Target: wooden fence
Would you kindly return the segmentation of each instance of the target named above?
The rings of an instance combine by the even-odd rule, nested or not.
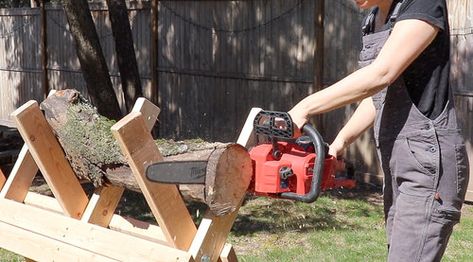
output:
[[[469,0],[448,0],[451,32],[452,55],[451,83],[455,92],[455,99],[458,118],[463,126],[462,130],[466,141],[466,145],[469,155],[470,173],[473,177],[473,75],[471,72],[473,69],[473,3]],[[471,178],[467,196],[468,201],[473,201],[473,178]]]
[[[201,137],[207,140],[234,141],[251,107],[260,107],[273,110],[287,110],[303,97],[315,90],[313,85],[315,66],[323,68],[323,84],[329,85],[357,68],[356,64],[361,35],[356,25],[361,23],[362,15],[350,1],[340,0],[325,0],[323,61],[314,59],[315,42],[317,38],[314,17],[317,11],[315,0],[256,0],[252,1],[158,1],[158,69],[159,105],[162,110],[160,117],[160,137],[181,139]],[[7,119],[10,113],[29,99],[42,100],[44,95],[41,84],[41,58],[40,13],[39,9],[0,10],[0,119]],[[468,72],[472,67],[471,48],[472,39],[471,4],[466,0],[449,0],[453,47],[452,83],[455,89],[460,118],[464,120],[465,130],[471,152],[472,122],[472,77]],[[73,41],[62,8],[51,6],[46,9],[48,62],[47,71],[50,87],[56,89],[75,88],[87,95]],[[150,47],[151,35],[149,2],[131,4],[129,12],[145,97],[151,95],[151,70]],[[92,13],[117,95],[123,101],[110,23],[105,6],[92,6]],[[370,131],[348,149],[348,158],[354,160],[359,171],[375,174],[379,174]],[[354,110],[353,105],[328,113],[316,123],[329,143]]]
[[[315,40],[314,25],[315,1],[303,0],[290,1],[278,0],[262,0],[258,1],[160,1],[158,14],[159,26],[158,52],[159,90],[159,104],[162,109],[160,136],[178,138],[199,137],[211,140],[229,141],[235,139],[250,108],[255,106],[277,110],[287,110],[304,96],[313,91],[312,84],[314,76],[314,46]],[[42,100],[44,92],[41,87],[41,61],[40,16],[39,9],[0,10],[0,77],[2,85],[0,92],[0,119],[6,119],[9,113],[29,99]],[[355,68],[356,50],[359,43],[359,34],[351,25],[360,21],[361,15],[348,1],[326,1],[325,30],[325,61],[318,61],[326,70],[322,81],[329,84]],[[75,88],[86,94],[79,64],[63,10],[58,7],[48,7],[46,11],[48,64],[47,71],[50,87],[56,89]],[[150,47],[150,9],[148,3],[131,4],[129,12],[145,95],[151,94]],[[122,96],[110,24],[105,7],[97,5],[91,9],[119,100]]]

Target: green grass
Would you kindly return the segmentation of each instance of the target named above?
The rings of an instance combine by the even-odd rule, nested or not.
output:
[[[277,199],[259,198],[249,198],[241,209],[230,235],[229,242],[233,244],[240,261],[247,262],[292,261],[386,261],[386,245],[383,220],[381,197],[378,191],[360,191],[355,192],[351,191],[340,191],[322,195],[315,203],[309,204]],[[473,205],[465,205],[461,222],[455,228],[445,255],[443,261],[451,262],[464,261],[473,261]],[[120,214],[125,215],[133,215],[137,218],[147,221],[153,220],[142,195],[130,192],[125,195],[126,203],[119,206]],[[0,261],[24,261],[22,258],[4,250],[0,250]],[[190,211],[196,221],[200,221],[196,214],[203,214],[204,206],[195,204],[190,207]]]
[[[464,207],[461,222],[455,228],[450,241],[443,261],[447,262],[466,261],[473,261],[473,205],[469,205]]]
[[[0,261],[5,262],[16,262],[25,261],[23,257],[17,255],[2,249],[0,249]]]
[[[386,261],[387,253],[381,199],[379,194],[367,194],[339,192],[334,194],[321,196],[314,204],[293,203],[289,201],[265,199],[252,199],[242,209],[230,238],[241,261],[342,261]],[[465,205],[461,223],[455,227],[443,261],[473,261],[473,206]]]
[[[230,240],[233,244],[242,261],[385,261],[385,246],[382,208],[380,204],[372,204],[379,201],[379,196],[375,196],[372,200],[368,200],[369,194],[358,198],[350,197],[346,199],[331,195],[321,196],[314,204],[297,203],[283,200],[261,199],[250,200],[242,209],[241,213],[236,223]],[[250,229],[244,230],[248,225]]]

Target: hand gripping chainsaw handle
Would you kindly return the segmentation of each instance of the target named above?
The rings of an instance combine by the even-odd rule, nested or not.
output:
[[[325,160],[325,144],[319,132],[310,124],[305,124],[302,129],[303,134],[309,137],[314,146],[316,157],[313,170],[313,175],[310,189],[308,193],[301,195],[291,192],[280,193],[282,198],[290,199],[309,203],[314,202],[318,197],[320,193]],[[256,133],[268,136],[273,140],[278,139],[288,140],[289,139],[294,138],[294,125],[289,114],[285,112],[265,111],[261,111],[255,118],[254,125]]]

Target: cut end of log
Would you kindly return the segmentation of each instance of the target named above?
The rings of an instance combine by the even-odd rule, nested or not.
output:
[[[242,200],[245,195],[251,181],[253,173],[253,168],[251,159],[247,151],[243,146],[236,144],[232,144],[224,148],[217,149],[210,155],[207,168],[206,183],[205,187],[206,197],[205,202],[214,214],[220,216],[233,212],[239,207]]]

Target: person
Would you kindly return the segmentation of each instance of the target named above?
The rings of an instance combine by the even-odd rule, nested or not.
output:
[[[388,247],[388,261],[441,261],[454,225],[459,221],[469,177],[469,170],[464,141],[460,133],[455,113],[452,95],[449,84],[449,52],[450,44],[446,0],[354,0],[361,9],[371,10],[362,23],[363,47],[360,53],[359,69],[332,85],[303,99],[288,112],[296,126],[300,128],[314,115],[323,113],[357,101],[361,101],[350,119],[340,131],[328,150],[333,155],[341,155],[346,147],[370,127],[374,127],[375,144],[384,175],[383,195],[386,231]]]

